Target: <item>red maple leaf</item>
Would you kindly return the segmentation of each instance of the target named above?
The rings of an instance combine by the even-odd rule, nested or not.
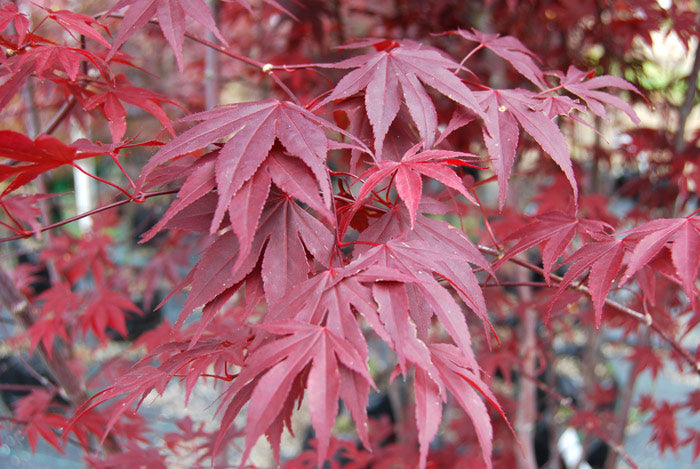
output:
[[[417,144],[407,151],[400,162],[390,161],[391,160],[377,162],[375,167],[365,172],[360,178],[367,178],[357,196],[357,200],[361,203],[375,188],[381,181],[390,176],[395,180],[396,189],[400,198],[404,201],[409,211],[412,229],[415,220],[422,193],[422,184],[421,175],[431,177],[459,192],[472,202],[477,202],[467,190],[462,180],[449,166],[454,165],[474,167],[479,167],[461,159],[464,158],[478,159],[476,155],[465,153],[443,150],[430,150],[418,152],[421,144]],[[347,216],[352,217],[353,211]]]
[[[603,236],[607,231],[611,231],[612,227],[600,221],[576,218],[564,212],[554,211],[535,216],[533,221],[512,233],[507,237],[505,241],[519,240],[494,266],[497,267],[518,254],[537,245],[541,245],[545,280],[549,283],[551,271],[558,258],[564,254],[567,248],[577,233],[585,233],[596,236]]]
[[[322,193],[326,208],[330,207],[331,193],[330,181],[326,164],[326,155],[329,148],[329,141],[324,132],[324,128],[342,131],[303,108],[292,103],[268,100],[260,102],[233,104],[185,117],[182,121],[200,121],[200,123],[180,135],[157,152],[143,169],[142,181],[159,165],[202,148],[233,135],[217,152],[214,166],[203,169],[191,180],[187,191],[180,194],[181,200],[197,189],[202,195],[210,190],[202,186],[211,182],[208,176],[213,173],[215,177],[218,200],[210,228],[212,233],[217,230],[227,211],[238,213],[239,199],[234,199],[250,178],[256,175],[264,180],[270,179],[257,170],[270,154],[277,139],[287,152],[300,160],[311,170]],[[273,160],[267,168],[274,167],[271,172],[283,190],[291,188],[294,178],[282,173],[290,170],[292,175],[301,173],[290,164],[281,166]],[[249,188],[258,201],[265,201],[260,195],[267,183]],[[309,194],[308,186],[302,191]],[[299,193],[292,193],[296,198]]]
[[[424,148],[429,148],[434,144],[437,125],[437,114],[433,103],[422,84],[429,86],[480,116],[484,114],[473,93],[453,72],[462,68],[459,64],[435,49],[411,41],[389,42],[392,47],[383,47],[384,42],[379,39],[360,42],[343,47],[347,49],[353,49],[374,46],[377,51],[325,66],[333,68],[356,68],[341,79],[327,98],[322,101],[319,106],[335,100],[347,98],[365,89],[365,108],[373,129],[375,138],[374,147],[376,157],[381,159],[385,136],[403,101],[406,105],[424,143]]]
[[[84,109],[91,110],[99,107],[108,121],[110,131],[112,139],[115,144],[121,141],[126,131],[126,111],[122,102],[136,106],[156,117],[163,126],[174,136],[175,133],[169,118],[160,105],[164,103],[178,105],[173,101],[150,90],[132,85],[129,79],[120,73],[113,82],[95,83],[98,91],[91,95],[83,104]]]
[[[54,10],[38,5],[36,5],[48,12],[48,17],[54,21],[73,37],[77,42],[80,42],[80,36],[84,36],[92,39],[109,49],[110,45],[104,38],[93,26],[100,26],[109,36],[109,29],[90,16],[66,10]]]
[[[565,75],[558,71],[548,72],[548,74],[556,76],[560,79],[560,86],[583,99],[586,103],[591,112],[600,117],[606,119],[608,118],[605,109],[605,104],[610,105],[626,113],[635,124],[640,124],[640,119],[632,108],[629,103],[618,97],[606,92],[600,91],[599,88],[612,87],[635,92],[641,96],[641,93],[630,83],[622,78],[609,75],[604,75],[592,78],[588,73],[580,70],[573,66],[570,66]]]
[[[14,26],[17,37],[17,44],[18,46],[24,42],[24,38],[29,31],[30,21],[24,13],[20,12],[16,4],[12,2],[5,2],[0,9],[0,32],[4,31],[11,23]]]
[[[32,141],[29,137],[17,132],[8,130],[0,130],[0,157],[12,160],[9,164],[0,164],[0,181],[13,179],[3,191],[1,195],[5,195],[25,185],[35,179],[38,175],[64,165],[75,166],[75,161],[94,156],[94,153],[79,153],[76,149],[64,144],[56,138],[46,135],[41,135]]]
[[[259,436],[266,434],[274,441],[278,440],[281,427],[273,424],[287,419],[284,408],[285,399],[290,393],[293,383],[308,366],[306,383],[311,419],[318,441],[317,464],[321,466],[327,455],[333,425],[337,414],[341,380],[341,368],[358,375],[368,383],[372,383],[367,367],[358,350],[351,343],[332,332],[329,328],[295,321],[279,321],[258,326],[264,331],[274,335],[284,337],[274,339],[257,348],[252,352],[238,377],[224,395],[224,402],[228,401],[222,422],[223,429],[228,426],[240,409],[242,402],[249,401],[247,412],[246,444],[241,459],[246,460]]]
[[[685,292],[694,307],[697,296],[695,281],[700,263],[700,219],[694,218],[678,218],[674,219],[655,219],[627,232],[629,236],[642,236],[635,246],[620,284],[624,284],[643,267],[653,260],[669,242],[672,261]]]
[[[27,224],[40,238],[40,230],[42,226],[40,221],[41,213],[39,206],[39,201],[45,199],[53,197],[60,194],[44,194],[22,195],[16,194],[14,195],[0,195],[0,206],[5,212],[8,217],[15,226],[8,225],[11,229],[19,234],[25,234],[28,232],[20,222]]]
[[[572,283],[577,278],[585,271],[590,268],[587,283],[594,306],[596,327],[600,327],[602,319],[603,308],[607,295],[619,273],[626,250],[624,241],[610,237],[610,238],[590,242],[584,245],[563,262],[563,264],[571,264],[561,282],[558,289],[552,297],[548,313],[557,300]]]
[[[680,443],[676,428],[676,411],[680,408],[680,404],[674,404],[664,401],[657,406],[650,419],[650,423],[652,426],[652,434],[650,442],[655,442],[658,446],[662,454],[669,448],[675,452],[678,448]]]
[[[17,420],[26,423],[23,432],[27,437],[32,453],[36,452],[36,448],[39,436],[58,450],[61,454],[65,454],[58,437],[55,431],[63,428],[66,423],[66,418],[59,414],[51,411],[54,394],[44,389],[35,389],[28,395],[16,402],[14,408],[14,415]]]
[[[145,26],[154,16],[158,16],[158,24],[164,36],[170,45],[175,55],[179,70],[182,72],[184,67],[183,52],[183,44],[185,32],[185,18],[189,16],[214,34],[225,45],[226,41],[217,27],[209,9],[204,0],[119,0],[109,11],[106,16],[128,6],[122,20],[107,60],[112,57],[123,43]]]
[[[125,313],[127,311],[140,315],[144,313],[126,296],[120,292],[107,289],[101,286],[88,304],[83,312],[78,318],[78,324],[82,331],[84,337],[88,330],[92,330],[102,344],[105,344],[108,338],[106,334],[107,328],[111,328],[117,331],[125,338],[128,334]]]
[[[512,36],[501,36],[498,34],[489,34],[473,29],[470,31],[458,30],[450,33],[459,35],[468,40],[480,43],[469,55],[471,56],[475,51],[484,47],[488,49],[508,62],[521,74],[542,90],[546,89],[546,84],[544,74],[535,62],[536,55],[532,52],[519,40]]]
[[[81,297],[72,291],[69,285],[65,283],[57,283],[40,295],[35,299],[42,303],[40,313],[34,324],[26,332],[30,340],[29,350],[31,354],[41,342],[48,356],[52,357],[53,343],[57,336],[69,342],[68,330],[73,323],[72,314],[77,310],[81,303]]]
[[[627,358],[633,365],[633,376],[636,376],[648,369],[655,380],[658,374],[664,367],[664,363],[658,353],[653,348],[640,346],[635,348]]]

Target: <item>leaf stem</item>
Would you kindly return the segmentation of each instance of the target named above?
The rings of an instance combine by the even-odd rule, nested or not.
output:
[[[129,198],[114,202],[77,215],[55,223],[44,226],[37,230],[27,231],[26,234],[17,235],[0,239],[0,243],[29,237],[35,234],[53,229],[92,215],[135,201],[142,201],[149,198],[164,195],[177,193],[180,189],[171,189],[165,190],[144,193],[139,195],[138,197],[134,197],[127,194]]]

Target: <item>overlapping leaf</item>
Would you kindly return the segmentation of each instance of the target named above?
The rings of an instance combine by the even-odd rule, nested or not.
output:
[[[546,87],[544,75],[540,68],[535,62],[536,56],[519,40],[512,36],[501,36],[498,34],[489,34],[473,29],[471,31],[459,30],[452,32],[468,40],[480,43],[477,48],[485,47],[511,64],[521,75],[525,77],[543,91]]]
[[[175,102],[150,90],[132,85],[130,81],[123,75],[118,75],[114,83],[102,83],[100,91],[92,95],[83,105],[86,110],[90,110],[99,107],[108,121],[110,132],[114,143],[121,142],[126,130],[126,111],[122,103],[124,102],[140,108],[157,118],[162,125],[174,136],[175,133],[169,118],[160,105],[164,103],[176,105]]]
[[[445,150],[429,150],[418,152],[420,144],[413,147],[405,154],[400,162],[390,161],[381,161],[373,168],[364,173],[362,177],[366,179],[357,196],[357,200],[361,201],[370,194],[381,181],[390,176],[394,177],[398,195],[408,207],[412,229],[414,224],[422,194],[422,185],[421,174],[430,177],[459,192],[472,202],[476,203],[472,195],[468,192],[461,179],[449,166],[454,165],[473,167],[479,167],[462,159],[478,159],[477,155]]]
[[[260,216],[260,223],[247,255],[241,255],[240,244],[234,232],[230,231],[218,236],[211,246],[203,253],[201,259],[184,280],[180,288],[191,285],[191,292],[181,312],[180,323],[198,306],[209,304],[222,294],[231,294],[239,288],[261,258],[261,272],[267,302],[274,303],[294,286],[306,280],[310,271],[306,250],[322,265],[328,265],[334,236],[322,223],[310,215],[293,200],[276,191],[269,199]],[[210,205],[208,215],[201,220],[209,220],[214,206]],[[202,319],[201,330],[206,324],[206,320]]]
[[[694,304],[697,297],[697,290],[695,286],[698,268],[700,264],[700,220],[696,218],[678,218],[676,219],[659,219],[648,222],[628,232],[628,236],[641,236],[632,253],[625,272],[619,283],[623,284],[661,252],[666,245],[670,242],[671,258],[686,295]]]
[[[46,135],[40,135],[34,141],[23,134],[9,130],[0,130],[0,157],[12,160],[9,164],[0,164],[0,181],[12,180],[4,190],[2,195],[7,194],[25,185],[35,179],[38,175],[64,165],[74,165],[77,160],[95,156],[97,153],[79,153],[76,149],[64,144],[56,138]]]
[[[112,46],[112,50],[108,56],[108,60],[115,54],[119,47],[138,31],[148,24],[153,17],[157,16],[160,29],[173,50],[180,71],[184,69],[183,48],[186,15],[190,17],[212,32],[222,43],[227,43],[218,28],[212,15],[204,0],[119,0],[110,10],[107,14],[113,13],[123,8],[127,7]]]
[[[578,196],[578,189],[566,140],[561,130],[546,113],[540,110],[541,106],[538,95],[523,89],[504,89],[476,92],[481,102],[488,107],[490,112],[485,115],[486,132],[485,139],[490,157],[496,162],[495,170],[499,179],[499,205],[503,205],[505,198],[505,189],[513,163],[514,150],[517,145],[518,133],[514,120],[521,126],[554,161],[565,174],[572,188],[575,200]]]
[[[565,76],[559,72],[548,72],[556,76],[561,80],[560,85],[572,93],[582,98],[586,103],[589,109],[596,115],[602,118],[608,118],[605,108],[606,104],[614,107],[626,113],[635,124],[640,124],[640,119],[629,103],[618,97],[609,93],[598,90],[607,87],[617,88],[634,92],[641,95],[637,89],[632,84],[621,78],[609,75],[605,75],[587,79],[590,75],[586,72],[579,70],[575,66],[570,66]]]
[[[284,416],[283,405],[292,388],[293,383],[310,364],[306,383],[311,419],[319,442],[317,455],[319,467],[325,458],[337,412],[340,393],[340,373],[343,368],[352,372],[368,383],[373,382],[361,353],[351,342],[333,333],[330,328],[296,321],[279,321],[258,326],[264,331],[282,337],[270,341],[254,350],[236,380],[226,392],[224,399],[230,401],[225,412],[223,425],[229,424],[241,408],[238,401],[249,401],[247,413],[246,444],[242,458],[245,462],[259,436],[276,430],[273,423]],[[255,387],[250,390],[251,383]]]
[[[606,231],[613,229],[608,225],[597,220],[580,219],[563,212],[556,211],[542,214],[535,217],[533,221],[508,236],[506,241],[519,240],[497,263],[496,268],[518,254],[537,245],[542,245],[542,258],[545,280],[549,283],[551,270],[558,258],[564,254],[568,246],[577,233],[586,233],[592,235],[604,235]]]
[[[605,299],[619,273],[625,252],[625,243],[621,240],[610,237],[590,242],[583,246],[563,262],[570,265],[561,282],[559,288],[550,301],[550,308],[572,282],[590,268],[587,283],[594,306],[596,327],[600,327]]]
[[[188,116],[183,120],[201,122],[180,135],[159,150],[144,168],[142,178],[148,176],[157,166],[231,136],[217,153],[214,169],[218,201],[209,231],[216,232],[227,211],[236,210],[235,197],[249,179],[254,176],[270,153],[276,140],[279,140],[288,153],[298,158],[311,170],[321,191],[326,207],[330,208],[331,188],[325,160],[329,145],[324,129],[334,127],[329,123],[323,121],[305,109],[292,103],[270,100],[259,102],[235,104]],[[294,175],[301,173],[290,164],[283,168],[275,161],[271,161],[268,167],[276,167],[271,171],[283,190],[292,190]],[[292,172],[290,177],[282,176],[285,170]],[[184,198],[189,194],[180,192],[180,197]],[[305,187],[304,191],[309,192],[311,188]]]
[[[377,158],[381,159],[382,149],[388,129],[395,118],[403,101],[417,127],[425,148],[430,148],[435,140],[435,134],[437,127],[437,115],[435,107],[423,86],[427,85],[470,110],[479,116],[483,116],[483,111],[469,88],[454,73],[461,66],[435,49],[408,41],[397,42],[377,40],[348,45],[344,48],[360,48],[374,45],[376,52],[363,55],[330,65],[335,68],[356,68],[340,80],[331,93],[321,104],[349,97],[365,89],[365,108],[373,129],[375,138],[374,148]]]

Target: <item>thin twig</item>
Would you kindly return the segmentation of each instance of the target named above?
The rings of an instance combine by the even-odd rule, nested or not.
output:
[[[538,388],[548,395],[562,406],[566,407],[576,412],[580,411],[573,403],[571,398],[564,396],[548,385],[535,377],[521,372],[521,376],[535,383]],[[625,451],[623,446],[617,441],[609,438],[604,435],[598,434],[598,435],[611,449],[625,460],[625,462],[633,468],[638,468],[637,464],[633,461],[629,454]]]
[[[674,136],[674,148],[676,152],[680,152],[683,148],[685,142],[684,137],[685,128],[687,119],[694,105],[694,99],[696,92],[698,75],[700,71],[700,45],[696,47],[694,60],[691,72],[686,81],[688,87],[683,102],[678,111],[679,113],[679,120],[678,127]]]
[[[610,299],[606,298],[604,302],[607,306],[644,324],[652,330],[661,338],[671,346],[693,369],[696,374],[700,376],[700,363],[685,349],[674,339],[661,329],[659,325],[653,321],[651,315],[647,314],[643,314],[635,310]],[[544,275],[544,269],[526,261],[512,257],[509,261],[516,264],[524,267],[539,274]],[[481,252],[499,257],[503,255],[501,251],[485,246],[479,244],[478,248]],[[580,286],[569,286],[568,288],[580,291],[591,297],[592,295],[588,287],[582,285]],[[562,277],[550,272],[550,278],[559,285],[562,281]]]
[[[0,243],[20,239],[27,238],[38,233],[53,229],[92,215],[132,202],[136,202],[135,198],[127,198],[94,209],[46,226],[43,226],[37,230],[29,231],[24,234],[4,238],[0,238]],[[180,189],[168,189],[170,190],[165,190],[143,193],[138,199],[139,202],[146,199],[153,197],[170,194],[177,193]]]

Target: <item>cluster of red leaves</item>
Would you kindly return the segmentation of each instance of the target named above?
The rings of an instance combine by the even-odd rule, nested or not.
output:
[[[700,225],[692,216],[652,220],[628,231],[618,231],[606,221],[582,216],[595,203],[579,197],[579,183],[561,122],[580,121],[585,113],[607,120],[610,107],[639,122],[629,103],[605,89],[639,92],[623,79],[569,67],[567,72],[543,69],[533,52],[515,37],[457,29],[439,38],[459,41],[461,62],[439,47],[410,40],[366,39],[343,46],[343,51],[370,50],[337,62],[306,65],[306,69],[347,71],[326,94],[286,100],[272,99],[222,106],[187,116],[178,123],[190,127],[177,135],[162,105],[174,101],[150,89],[137,87],[112,67],[136,68],[119,48],[155,18],[182,71],[186,15],[227,44],[204,0],[121,0],[99,19],[65,11],[50,11],[35,28],[10,2],[0,9],[0,32],[13,25],[15,34],[1,34],[0,109],[12,103],[28,79],[41,79],[92,115],[98,110],[106,120],[113,146],[77,142],[70,147],[45,134],[32,139],[13,131],[0,131],[0,182],[8,181],[0,202],[10,221],[4,226],[25,235],[24,223],[36,228],[38,196],[12,194],[44,173],[89,157],[109,154],[118,165],[119,151],[129,146],[125,102],[154,116],[174,137],[152,156],[127,195],[137,200],[144,190],[164,186],[177,187],[177,197],[141,240],[150,241],[163,231],[197,233],[207,243],[195,265],[173,290],[189,292],[174,330],[165,325],[144,338],[146,355],[115,382],[82,405],[71,420],[46,411],[50,397],[35,393],[18,410],[33,448],[39,435],[61,449],[53,428],[64,426],[82,439],[84,431],[125,436],[122,418],[153,391],[161,394],[174,378],[184,379],[186,402],[199,378],[213,378],[222,384],[219,402],[220,428],[210,434],[183,421],[180,429],[189,439],[204,438],[207,457],[212,457],[235,436],[245,436],[244,463],[261,435],[269,439],[279,465],[282,429],[290,428],[295,405],[306,398],[316,439],[312,461],[319,465],[340,451],[358,462],[371,463],[365,453],[339,442],[332,434],[341,399],[353,420],[364,449],[378,448],[366,411],[369,393],[377,385],[369,367],[371,341],[380,340],[396,357],[392,378],[400,375],[413,386],[414,456],[421,468],[429,464],[429,447],[440,429],[445,404],[452,398],[472,423],[483,464],[492,467],[494,428],[489,408],[508,421],[474,348],[495,334],[483,287],[505,263],[539,245],[545,284],[558,287],[546,301],[548,314],[571,287],[587,286],[593,305],[595,326],[601,326],[610,289],[636,281],[646,307],[655,308],[658,277],[680,288],[688,298],[686,312],[693,312],[686,333],[698,323],[696,278],[700,260]],[[60,281],[33,300],[41,307],[38,319],[26,333],[32,350],[40,344],[50,352],[57,337],[74,343],[76,331],[91,332],[104,344],[109,327],[126,336],[125,314],[140,312],[123,287],[124,274],[108,255],[109,237],[96,233],[80,238],[58,235],[41,255],[55,266]],[[464,169],[490,169],[498,186],[498,207],[506,220],[509,185],[520,148],[535,148],[558,168],[555,178],[571,193],[572,208],[542,211],[498,240],[489,225],[487,231],[500,258],[492,264],[465,233],[439,217],[462,206],[483,208]],[[480,49],[492,50],[529,88],[495,89],[471,65]],[[675,431],[675,405],[651,405],[660,450],[698,441],[693,435],[681,442]],[[108,467],[147,461],[162,466],[162,454],[128,441],[122,454],[91,463]],[[635,375],[648,368],[655,375],[663,365],[652,349],[639,348],[629,357],[636,362]],[[53,22],[79,43],[72,48],[39,35],[40,24]],[[101,429],[83,430],[100,405],[116,398],[117,404]],[[408,457],[398,445],[382,449],[384,462]],[[102,33],[112,36],[106,22],[111,15],[121,18],[111,45]],[[479,320],[485,331],[473,340],[468,310]],[[450,140],[470,134],[472,146],[454,146]],[[195,310],[201,309],[200,320],[178,332]],[[245,406],[247,424],[243,430],[233,424]],[[483,157],[455,149],[474,147],[483,149]],[[174,284],[174,262],[162,262]],[[80,286],[81,280],[95,282],[89,291]],[[585,426],[589,415],[582,412],[576,416]],[[464,41],[478,44],[465,54]],[[568,265],[562,278],[551,272]],[[171,451],[178,447],[178,438],[170,437]],[[627,10],[616,4],[616,19]]]

